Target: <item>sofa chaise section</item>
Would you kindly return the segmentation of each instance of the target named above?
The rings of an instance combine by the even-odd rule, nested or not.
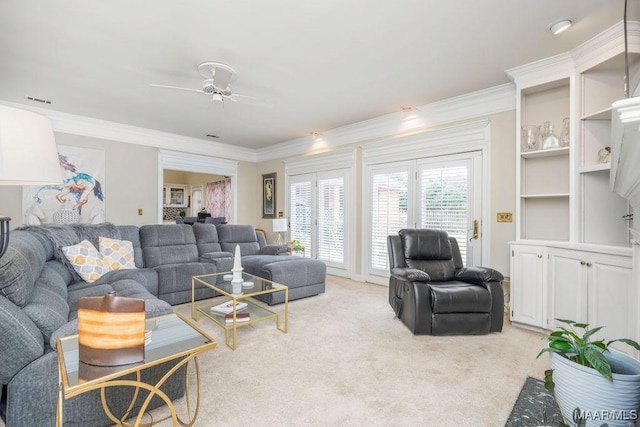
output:
[[[325,292],[326,265],[322,261],[306,258],[286,255],[286,247],[278,245],[267,245],[262,233],[256,232],[254,227],[250,225],[243,225],[221,224],[216,227],[218,238],[222,251],[233,253],[237,244],[240,247],[244,272],[258,276],[285,285],[289,287],[289,301],[319,294]],[[280,292],[259,296],[259,298],[270,305],[284,302],[284,294]],[[196,227],[207,227],[206,223]]]

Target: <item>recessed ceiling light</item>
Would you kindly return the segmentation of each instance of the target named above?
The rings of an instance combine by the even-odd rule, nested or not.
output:
[[[555,35],[559,34],[567,29],[572,25],[572,21],[568,19],[564,18],[559,20],[555,21],[548,26],[548,29]]]
[[[316,137],[323,135],[319,132],[315,131],[312,131],[308,133],[310,134],[310,135],[315,138]]]
[[[401,107],[401,111],[404,112],[408,112],[414,110],[414,108],[412,106],[408,105],[404,105],[402,106]]]

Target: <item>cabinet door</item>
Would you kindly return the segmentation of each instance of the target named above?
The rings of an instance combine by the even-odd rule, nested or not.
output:
[[[569,251],[549,250],[549,261],[550,279],[548,293],[548,305],[546,325],[546,329],[554,329],[557,325],[556,319],[562,319],[580,322],[587,322],[587,288],[586,263],[579,255]]]
[[[511,321],[532,326],[543,327],[543,293],[546,251],[545,248],[533,246],[520,246],[514,245],[511,249]]]
[[[628,338],[637,339],[636,317],[634,300],[636,301],[632,280],[631,260],[625,257],[607,256],[592,257],[587,264],[587,268],[589,280],[589,325],[594,326],[606,326],[598,335],[607,339]],[[623,345],[617,348],[623,351],[628,351],[630,347]]]

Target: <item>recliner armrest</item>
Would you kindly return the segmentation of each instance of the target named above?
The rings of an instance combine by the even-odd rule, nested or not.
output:
[[[200,261],[203,262],[212,261],[217,259],[226,258],[233,258],[233,254],[232,254],[228,252],[210,252],[204,254],[200,256]]]
[[[488,282],[501,282],[505,277],[499,272],[491,268],[483,267],[467,267],[459,269],[455,272],[455,278],[458,280],[469,283],[478,284],[482,284]]]
[[[258,253],[258,254],[263,255],[277,255],[282,254],[287,252],[287,246],[285,245],[278,245],[270,244],[272,245],[268,245],[261,247]]]
[[[414,282],[427,282],[432,280],[429,274],[421,270],[413,268],[391,268],[391,275],[396,278],[403,281]]]

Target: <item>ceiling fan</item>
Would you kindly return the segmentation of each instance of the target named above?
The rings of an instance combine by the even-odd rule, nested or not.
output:
[[[231,82],[234,81],[236,75],[234,70],[229,66],[225,64],[216,62],[202,62],[197,68],[200,75],[205,78],[201,89],[197,89],[156,84],[150,84],[150,86],[155,87],[173,89],[194,92],[210,96],[212,102],[218,102],[224,104],[225,100],[237,101],[266,106],[266,103],[256,98],[246,95],[242,95],[232,92],[231,86]]]

